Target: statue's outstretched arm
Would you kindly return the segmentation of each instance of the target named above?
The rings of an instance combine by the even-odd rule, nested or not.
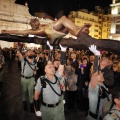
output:
[[[34,30],[31,29],[27,30],[2,30],[1,33],[4,34],[10,34],[21,35],[26,36],[30,34],[35,35],[45,36],[45,34],[43,30],[42,29]]]

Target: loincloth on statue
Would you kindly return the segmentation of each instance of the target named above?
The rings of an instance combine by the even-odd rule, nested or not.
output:
[[[52,24],[48,24],[45,28],[45,32],[49,38],[50,38],[54,39],[63,37],[67,34],[57,31],[54,29]]]

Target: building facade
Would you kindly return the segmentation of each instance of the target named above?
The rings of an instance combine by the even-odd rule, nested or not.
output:
[[[111,8],[111,27],[110,34],[110,38],[114,40],[120,40],[120,0],[113,0],[111,6],[110,4]]]
[[[29,24],[28,24],[31,17],[31,16],[28,11],[28,8],[26,6],[20,5],[14,3],[15,0],[0,0],[0,31],[3,30],[21,30],[30,28]],[[0,45],[2,48],[6,47],[10,48],[8,47],[14,47],[14,45],[17,45],[11,42],[7,42],[3,41],[0,40]]]
[[[27,6],[23,5],[15,4],[15,0],[0,0],[0,33],[2,29],[3,30],[22,30],[31,29],[30,25],[29,24],[31,18],[32,18],[34,17],[30,15],[29,11]],[[16,47],[17,45],[17,43],[9,42],[7,42],[0,40],[0,45],[2,48],[6,47],[10,48],[11,47]],[[53,21],[46,19],[48,20],[40,19],[39,19],[41,24],[47,24],[51,22]],[[29,44],[29,46],[26,42],[26,46],[31,47],[33,46],[38,47],[38,45],[33,44]]]
[[[83,9],[79,11],[71,11],[67,18],[71,19],[75,24],[75,25],[80,26],[84,25],[86,23],[91,23],[92,25],[90,28],[90,36],[91,36],[97,39],[109,39],[120,40],[120,0],[113,0],[113,4],[109,5],[111,6],[111,14],[104,15],[102,9],[98,6],[96,6],[96,9],[97,13],[95,12],[89,12],[88,10],[84,9]],[[21,30],[30,29],[29,22],[32,17],[29,13],[28,8],[27,6],[16,4],[13,2],[16,0],[0,0],[0,31],[5,29],[6,30]],[[2,41],[0,41],[0,46],[5,47],[14,47],[16,43],[15,44],[13,43]],[[47,20],[45,22],[43,19],[39,19],[41,23],[46,24],[52,21]],[[36,15],[37,17],[41,16],[41,14],[39,14],[40,15]]]
[[[76,24],[74,25],[80,26],[84,25],[86,23],[90,23],[93,25],[90,28],[90,33],[89,35],[97,39],[109,39],[110,31],[110,25],[111,27],[110,21],[111,15],[105,15],[102,13],[102,9],[99,9],[97,13],[95,12],[90,12],[85,9],[83,9],[79,11],[71,11],[68,17]]]

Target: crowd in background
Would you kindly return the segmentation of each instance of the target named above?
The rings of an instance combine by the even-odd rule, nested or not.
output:
[[[64,74],[65,83],[64,98],[66,102],[65,103],[65,110],[69,109],[70,110],[75,109],[75,108],[80,110],[81,111],[85,111],[87,116],[87,114],[89,109],[89,106],[88,89],[91,77],[91,75],[93,71],[93,65],[95,58],[95,56],[91,51],[87,50],[74,50],[68,49],[67,52],[67,56]],[[120,88],[120,59],[118,55],[113,53],[114,52],[102,51],[101,52],[101,59],[103,62],[106,61],[106,64],[102,65],[104,66],[102,70],[105,79],[112,79],[112,83],[107,84],[107,81],[105,84],[108,89],[112,92],[112,89],[117,86],[119,86]],[[37,67],[36,80],[40,77],[39,76],[45,75],[45,74],[44,70],[48,60],[48,56],[49,50],[42,50],[39,48],[34,48],[31,50],[35,53],[35,57],[34,59],[37,63]],[[8,69],[10,72],[12,68],[12,64],[16,59],[18,62],[18,68],[21,69],[21,64],[16,55],[17,48],[3,48],[2,50],[1,48],[1,53],[4,57],[5,61],[5,63],[8,67]],[[57,69],[60,63],[60,50],[55,49],[53,54],[54,64],[55,68]],[[30,49],[24,46],[21,50],[22,54],[25,55],[25,52]],[[112,74],[114,75],[113,78],[112,78]],[[67,114],[66,110],[65,113]]]

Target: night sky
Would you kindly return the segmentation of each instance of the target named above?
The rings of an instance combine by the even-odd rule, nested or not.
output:
[[[104,7],[102,8],[110,7],[110,5],[112,2],[112,0],[16,0],[16,3],[19,4],[25,5],[26,1],[28,3],[29,11],[31,15],[34,15],[35,12],[44,12],[51,16],[55,18],[57,15],[59,11],[63,10],[65,12],[62,14],[67,15],[68,15],[71,10],[75,10],[75,11],[83,8],[86,9],[88,9],[90,11],[94,10],[96,4],[97,5]]]

